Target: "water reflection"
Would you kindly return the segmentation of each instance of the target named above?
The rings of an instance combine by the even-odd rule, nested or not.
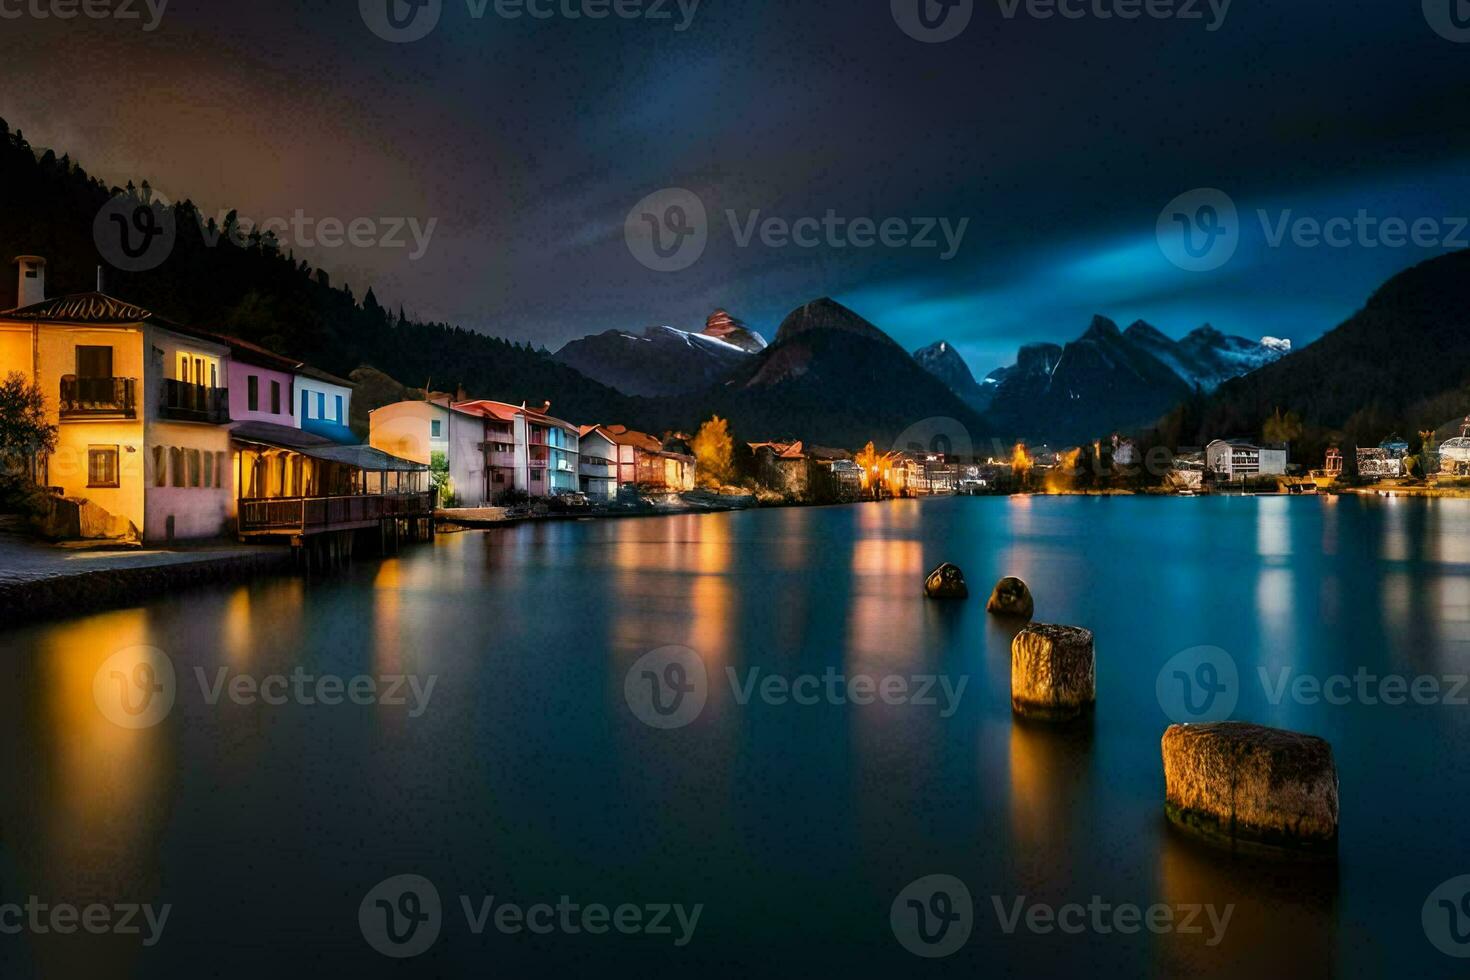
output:
[[[1211,948],[1206,941],[1214,931],[1206,914],[1199,915],[1204,934],[1187,934],[1176,930],[1162,935],[1156,946],[1157,970],[1160,976],[1222,975],[1237,976],[1339,976],[1336,936],[1338,876],[1334,865],[1237,857],[1191,838],[1166,825],[1160,813],[1158,867],[1160,901],[1173,905],[1214,905],[1222,920],[1228,906],[1230,917],[1221,942]]]

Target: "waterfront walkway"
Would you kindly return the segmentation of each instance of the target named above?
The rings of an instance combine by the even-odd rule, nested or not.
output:
[[[0,533],[0,624],[68,612],[82,612],[122,602],[139,601],[163,594],[169,588],[194,582],[240,578],[290,565],[290,549],[283,546],[249,546],[218,544],[172,549],[149,548],[122,550],[80,549],[52,546],[20,535]]]

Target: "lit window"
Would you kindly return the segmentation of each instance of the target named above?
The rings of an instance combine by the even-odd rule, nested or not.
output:
[[[89,446],[88,451],[88,487],[99,488],[119,488],[119,446]]]

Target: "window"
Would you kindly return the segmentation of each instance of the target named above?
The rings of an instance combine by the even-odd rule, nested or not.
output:
[[[300,398],[300,416],[303,423],[309,418],[308,408],[308,403],[309,393],[303,389]]]
[[[247,379],[247,410],[254,412],[259,410],[259,377],[255,375],[250,375]]]
[[[187,478],[185,456],[185,450],[180,447],[171,447],[169,451],[172,475],[171,486],[178,488],[187,486]]]
[[[442,421],[437,419],[435,420],[431,420],[431,437],[437,439],[442,437]]]
[[[325,398],[325,392],[317,392],[317,409],[316,418],[322,420],[326,419]]]
[[[167,449],[162,446],[153,446],[154,487],[163,487],[167,485]]]
[[[282,394],[280,382],[273,380],[271,383],[271,413],[278,415],[281,413],[281,409],[282,401],[281,396]]]
[[[88,487],[99,488],[119,488],[119,446],[88,446]]]
[[[335,397],[335,409],[336,413],[335,418],[338,424],[344,423],[344,399],[340,394]]]
[[[76,351],[76,373],[79,378],[109,378],[113,376],[113,349],[109,346],[77,346]]]
[[[191,449],[187,451],[187,460],[189,481],[188,485],[195,488],[200,487],[202,481],[201,450]]]

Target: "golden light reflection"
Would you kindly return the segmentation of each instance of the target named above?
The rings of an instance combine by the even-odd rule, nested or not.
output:
[[[37,658],[43,708],[39,724],[53,777],[48,783],[52,794],[44,806],[45,870],[60,879],[52,884],[59,894],[125,893],[151,861],[150,842],[168,815],[165,774],[173,764],[169,722],[135,730],[118,726],[101,712],[94,693],[97,672],[115,653],[151,643],[144,611],[128,610],[61,624],[49,631]]]
[[[854,543],[852,558],[852,571],[858,575],[921,575],[925,570],[923,566],[923,548],[920,541],[913,539],[863,538]]]
[[[223,618],[223,644],[226,657],[236,669],[243,669],[249,664],[254,643],[252,624],[252,604],[250,587],[242,585],[233,591],[226,602]]]
[[[401,673],[403,660],[402,640],[401,560],[391,558],[382,562],[373,580],[374,664],[379,675]]]

